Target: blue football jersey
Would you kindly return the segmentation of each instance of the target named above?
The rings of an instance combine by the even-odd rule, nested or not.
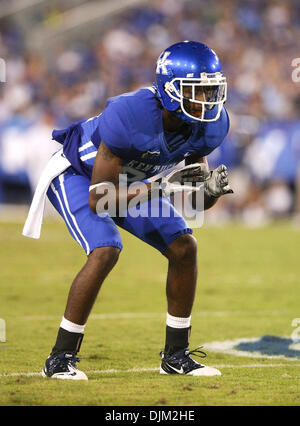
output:
[[[191,155],[206,156],[222,143],[229,130],[229,117],[224,107],[219,118],[216,122],[199,122],[184,126],[179,132],[173,133],[163,132],[162,108],[155,95],[155,88],[149,87],[115,97],[109,99],[104,111],[98,116],[75,123],[66,129],[53,131],[53,139],[63,144],[63,151],[77,173],[87,176],[91,178],[94,161],[101,141],[116,155],[123,160],[123,173],[127,174],[128,182],[139,181],[149,178],[174,166]]]

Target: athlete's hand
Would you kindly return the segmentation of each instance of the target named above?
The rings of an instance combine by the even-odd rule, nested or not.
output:
[[[208,167],[205,163],[195,163],[186,166],[166,176],[166,180],[170,183],[178,183],[181,185],[195,183],[200,182],[204,182],[210,175]]]
[[[200,189],[198,183],[202,183],[210,178],[210,173],[207,164],[203,163],[195,163],[174,171],[168,175],[155,181],[160,183],[160,186],[163,192],[163,197],[168,197],[173,194],[179,191],[196,191]]]
[[[217,198],[225,194],[232,193],[234,192],[229,185],[227,167],[223,164],[214,170],[210,172],[210,177],[206,180],[204,185],[205,191],[210,197]]]

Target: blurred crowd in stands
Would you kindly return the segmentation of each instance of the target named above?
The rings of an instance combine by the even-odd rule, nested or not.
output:
[[[0,19],[0,57],[5,59],[7,82],[0,84],[0,202],[28,202],[42,168],[57,145],[51,138],[52,128],[64,128],[72,122],[99,114],[105,106],[107,98],[145,86],[151,85],[154,80],[155,63],[158,56],[168,45],[183,40],[195,40],[205,42],[219,54],[228,83],[228,101],[226,105],[231,119],[231,131],[225,143],[208,158],[211,167],[224,163],[231,169],[231,185],[235,191],[235,195],[224,197],[208,218],[215,223],[222,223],[235,218],[253,226],[264,224],[274,219],[300,218],[300,84],[292,80],[292,60],[300,56],[300,2],[296,0],[221,0],[152,0],[111,18],[99,35],[83,40],[78,37],[37,52],[27,48],[26,36],[11,18]],[[34,17],[38,23],[48,27],[60,21],[63,26],[63,8],[55,0],[50,8]],[[17,198],[14,191],[18,185],[26,187]]]

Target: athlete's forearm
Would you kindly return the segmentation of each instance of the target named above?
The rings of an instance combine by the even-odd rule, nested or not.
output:
[[[130,202],[136,197],[136,204],[150,200],[153,196],[159,196],[159,190],[153,190],[153,183],[146,183],[140,182],[130,185],[129,187],[115,186],[112,184],[103,183],[94,185],[94,188],[90,188],[89,205],[92,211],[97,214],[105,212],[118,216],[121,211],[126,210],[130,207]]]

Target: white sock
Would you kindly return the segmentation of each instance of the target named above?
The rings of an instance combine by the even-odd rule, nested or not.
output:
[[[191,320],[191,316],[190,316],[187,318],[175,317],[167,313],[167,318],[166,322],[167,326],[174,328],[186,328],[190,327]]]
[[[60,327],[70,332],[75,333],[79,333],[83,334],[84,333],[85,325],[79,325],[72,322],[63,317],[61,322]]]

